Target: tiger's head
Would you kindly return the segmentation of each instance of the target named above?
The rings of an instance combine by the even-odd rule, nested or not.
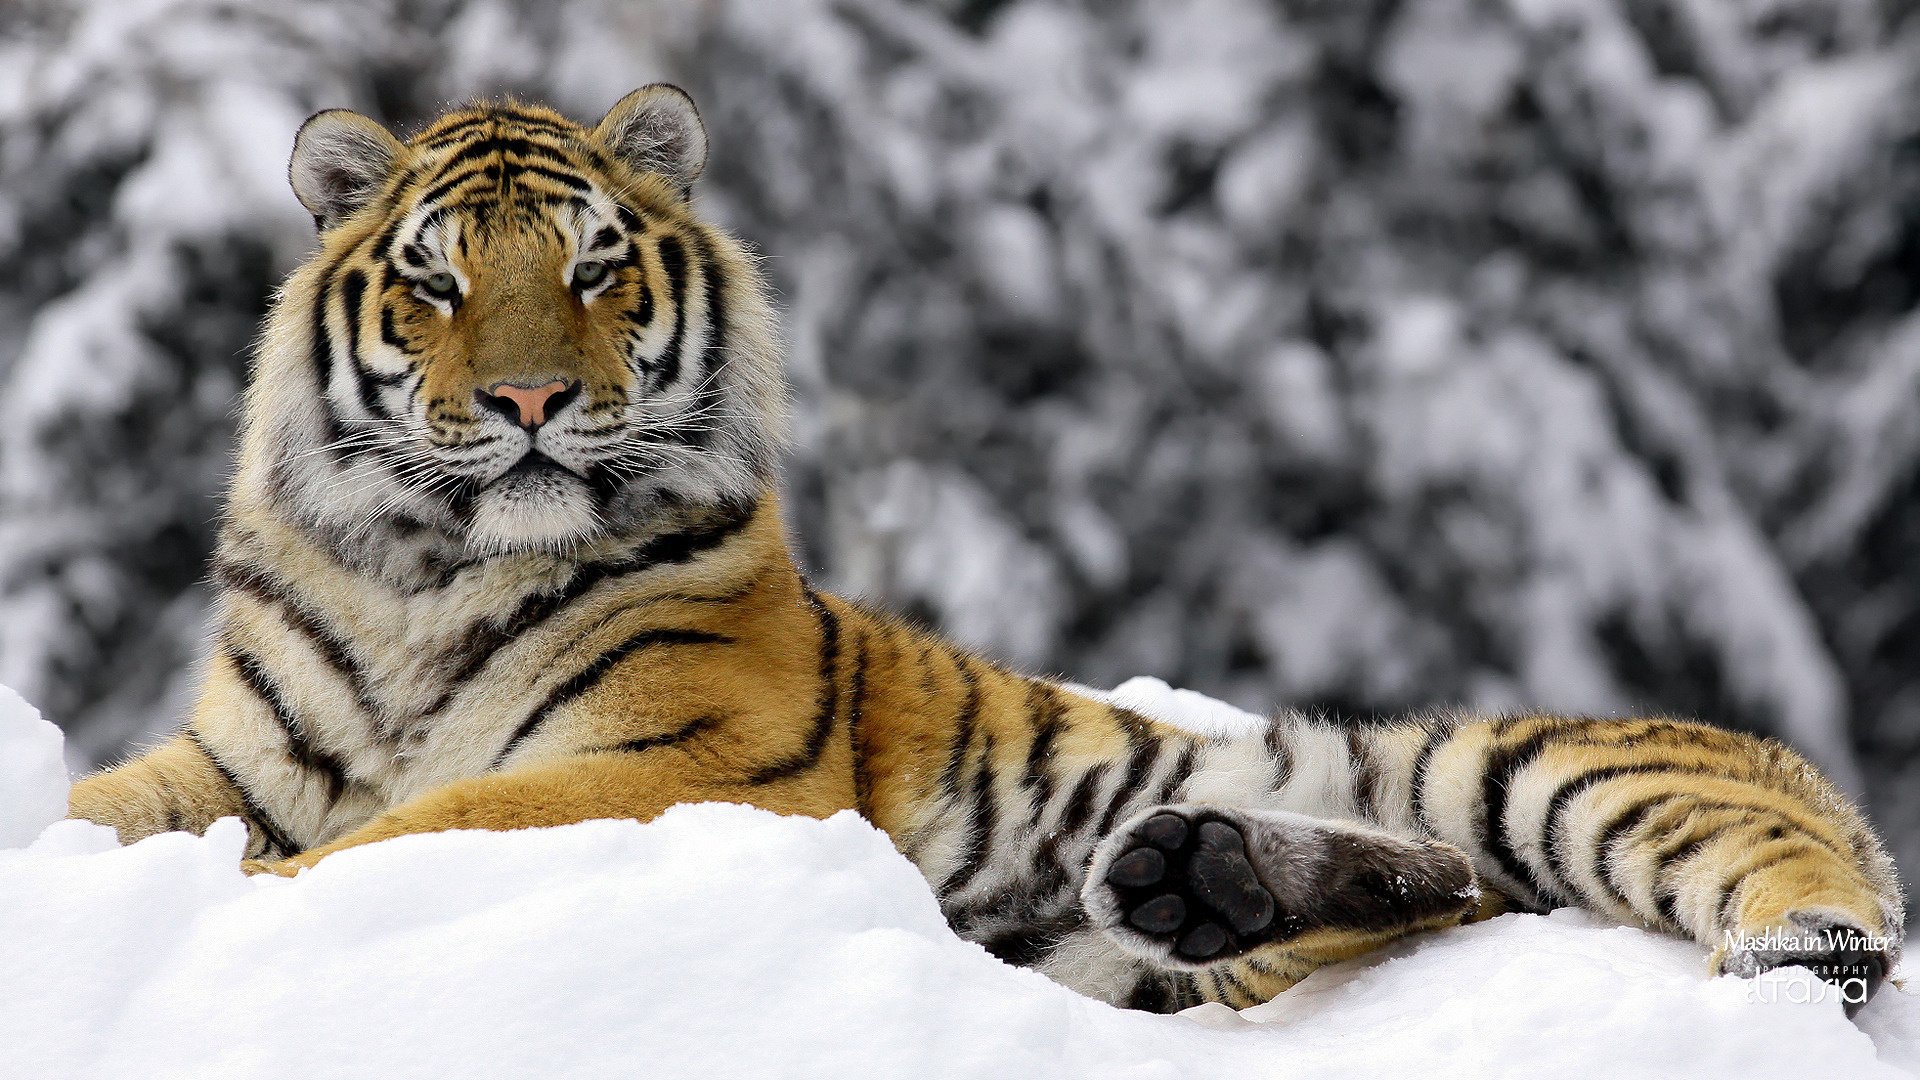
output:
[[[309,118],[296,139],[289,172],[293,189],[321,231],[320,251],[288,280],[268,321],[245,411],[240,490],[271,500],[339,543],[363,542],[385,530],[432,531],[478,557],[528,551],[562,552],[643,528],[665,509],[753,500],[769,481],[786,430],[786,395],[772,310],[755,260],[731,236],[696,216],[689,195],[706,162],[706,131],[689,97],[675,87],[653,84],[624,98],[596,125],[585,128],[549,110],[510,102],[452,111],[404,142],[364,115],[333,109]]]

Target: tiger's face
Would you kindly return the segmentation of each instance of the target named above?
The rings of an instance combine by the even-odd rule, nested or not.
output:
[[[276,465],[270,483],[316,524],[349,541],[396,523],[453,536],[474,555],[563,549],[641,527],[664,506],[753,498],[767,482],[784,429],[784,390],[763,283],[751,259],[732,238],[694,216],[688,194],[705,161],[705,133],[690,101],[678,89],[654,85],[631,94],[591,129],[549,111],[510,103],[449,113],[403,144],[369,118],[336,109],[310,118],[295,142],[292,184],[323,234],[322,250],[282,291],[248,405],[249,428],[264,427]],[[306,350],[274,347],[304,336]]]

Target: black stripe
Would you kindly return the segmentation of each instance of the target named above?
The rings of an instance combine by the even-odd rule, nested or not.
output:
[[[347,251],[325,266],[319,274],[313,303],[309,345],[310,361],[315,373],[321,412],[325,429],[323,437],[328,445],[339,442],[343,433],[328,396],[332,382],[333,352],[327,317],[334,277],[354,252]],[[334,457],[352,457],[354,450],[335,451]]]
[[[1034,851],[1033,866],[1040,879],[1033,887],[1034,894],[1040,895],[1066,884],[1066,869],[1057,855],[1061,846],[1076,838],[1091,812],[1095,790],[1110,766],[1102,761],[1083,773],[1070,793],[1061,817],[1054,827],[1046,833]]]
[[[302,850],[287,838],[238,777],[219,757],[214,754],[196,730],[190,726],[183,729],[183,734],[187,737],[238,795],[249,823],[257,827],[263,839],[262,857],[271,853],[282,857],[294,854]]]
[[[446,663],[459,662],[448,675],[446,691],[421,714],[437,713],[458,689],[477,675],[503,646],[536,629],[542,623],[605,581],[670,565],[683,564],[711,550],[745,528],[757,514],[758,502],[750,500],[721,504],[717,518],[690,529],[653,538],[622,557],[579,567],[560,590],[529,595],[503,622],[482,621],[469,628],[458,646],[448,651]],[[678,595],[656,599],[687,599]]]
[[[1154,732],[1154,723],[1136,711],[1121,706],[1109,704],[1108,709],[1110,717],[1118,729],[1126,735],[1130,746],[1138,750],[1142,745],[1159,742],[1159,738]]]
[[[348,683],[358,707],[370,716],[382,718],[387,710],[373,696],[370,688],[346,641],[334,633],[299,601],[292,587],[261,566],[237,563],[224,556],[216,556],[212,568],[213,575],[218,582],[276,609],[284,622],[306,639],[322,661]]]
[[[723,361],[726,347],[726,314],[724,305],[725,283],[723,272],[704,236],[696,233],[704,288],[705,308],[703,319],[705,326],[698,373],[694,381],[701,389],[694,402],[694,409],[716,410],[722,402],[723,387],[713,375]],[[689,443],[698,447],[706,447],[715,425],[701,423],[673,429],[686,436]]]
[[[1730,827],[1725,824],[1713,825],[1702,835],[1696,836],[1672,849],[1661,852],[1655,857],[1651,882],[1656,908],[1661,918],[1676,929],[1685,932],[1686,928],[1679,918],[1677,908],[1679,883],[1675,882],[1671,891],[1662,887],[1662,880],[1671,870],[1691,860],[1707,845],[1724,835]]]
[[[1031,791],[1051,786],[1051,769],[1055,748],[1054,743],[1062,727],[1065,705],[1057,688],[1041,680],[1029,682],[1027,701],[1028,724],[1033,733],[1021,784]]]
[[[505,124],[566,139],[575,139],[580,135],[579,131],[550,120],[503,107],[494,107],[481,114],[455,122],[436,132],[422,144],[423,148],[436,149],[451,145],[480,126],[488,124]]]
[[[682,338],[686,327],[686,255],[680,241],[672,235],[663,235],[658,241],[658,251],[663,273],[668,279],[670,299],[674,309],[674,328],[658,362],[658,374],[650,389],[657,391],[673,383],[678,377],[681,365]]]
[[[964,653],[955,653],[950,656],[965,689],[958,712],[951,725],[954,732],[941,778],[942,789],[951,797],[960,794],[960,778],[962,766],[971,743],[981,703],[982,694],[977,675],[972,669],[969,659]]]
[[[433,207],[421,217],[414,227],[413,236],[416,240],[426,233],[441,228],[455,212],[453,208],[445,206]],[[459,252],[466,253],[467,233],[462,230],[459,241]]]
[[[1430,721],[1433,725],[1429,730],[1421,748],[1416,756],[1411,778],[1411,805],[1415,824],[1424,829],[1430,834],[1437,835],[1437,830],[1427,816],[1425,806],[1425,787],[1432,760],[1441,745],[1445,742],[1458,730],[1457,726]]]
[[[1067,836],[1077,832],[1090,816],[1095,789],[1110,767],[1103,762],[1092,767],[1083,774],[1071,793],[1061,819],[1055,831],[1056,835]]]
[[[1560,851],[1558,834],[1561,830],[1563,817],[1574,800],[1595,786],[1618,777],[1667,772],[1683,775],[1697,775],[1711,771],[1702,767],[1660,762],[1628,764],[1593,768],[1563,780],[1547,801],[1540,839],[1551,873],[1564,888],[1555,890],[1566,900],[1576,899],[1580,894],[1579,885],[1573,879],[1570,867]]]
[[[370,387],[375,375],[365,366],[359,350],[359,331],[368,278],[363,270],[356,268],[346,273],[341,282],[341,294],[348,366],[356,380],[356,390],[362,409],[378,418],[391,419],[390,414],[379,401],[377,393]]]
[[[1163,779],[1153,801],[1157,804],[1167,804],[1173,801],[1180,788],[1191,776],[1197,760],[1198,744],[1190,742],[1183,749],[1179,757]]]
[[[864,816],[871,818],[871,780],[863,734],[863,726],[869,659],[867,635],[861,632],[857,638],[854,667],[849,690],[848,723],[854,777],[855,809]]]
[[[557,200],[549,199],[539,200],[546,205],[553,205],[557,202],[584,206],[586,201],[579,196],[592,192],[592,185],[575,174],[541,165],[521,162],[507,165],[510,172],[529,174],[562,186],[575,194]],[[573,163],[562,162],[569,165]]]
[[[985,864],[990,851],[997,815],[997,801],[992,789],[993,772],[991,759],[994,741],[993,734],[989,732],[983,736],[979,760],[971,788],[967,840],[962,850],[960,863],[935,892],[937,896],[946,897],[963,888],[971,882]]]
[[[387,345],[408,356],[417,355],[418,351],[413,347],[399,334],[393,318],[393,312],[390,306],[382,304],[379,326],[381,339]]]
[[[523,185],[511,195],[512,206],[508,212],[515,224],[529,228],[540,227],[557,236],[563,233],[550,217],[536,211],[563,207],[576,212],[585,212],[590,206],[579,194],[559,195],[537,191]],[[483,196],[476,195],[452,204],[469,210],[475,217],[477,223],[490,218],[496,202],[483,201]],[[547,170],[511,164],[507,169],[509,175],[515,176],[528,173],[539,175],[547,174]]]
[[[1699,730],[1667,721],[1648,720],[1640,722],[1642,728],[1632,734],[1618,737],[1610,741],[1609,745],[1618,748],[1633,747],[1652,741],[1672,738],[1674,745],[1694,749],[1704,749],[1713,748],[1711,744],[1699,738]]]
[[[1669,791],[1652,794],[1617,813],[1597,835],[1593,851],[1599,876],[1619,903],[1633,910],[1638,910],[1617,878],[1617,859],[1626,852],[1624,846],[1616,848],[1620,841],[1635,829],[1658,807],[1676,799],[1689,797],[1687,792]]]
[[[1797,835],[1843,859],[1844,855],[1823,838],[1807,830],[1804,825],[1782,809],[1753,803],[1701,798],[1689,791],[1670,790],[1651,794],[1618,813],[1599,833],[1593,850],[1599,875],[1614,897],[1622,904],[1631,908],[1633,904],[1618,880],[1615,861],[1626,849],[1615,850],[1615,844],[1640,824],[1654,808],[1677,799],[1691,799],[1690,809],[1721,809],[1771,817],[1795,831]]]
[[[635,308],[625,314],[626,319],[635,326],[644,329],[651,324],[654,314],[654,304],[651,286],[642,278],[637,283],[638,295]]]
[[[498,165],[490,165],[484,168],[468,170],[452,176],[447,176],[421,196],[417,201],[417,205],[426,206],[440,202],[463,185],[475,179],[482,179],[497,182],[502,174]],[[416,231],[416,235],[425,231],[428,226],[424,221],[421,228]]]
[[[1293,974],[1294,968],[1291,964],[1285,968],[1275,965],[1261,955],[1247,955],[1242,958],[1243,962],[1251,969],[1262,974],[1277,977],[1287,977]],[[1297,963],[1297,955],[1290,950],[1282,950],[1287,957]]]
[[[1714,798],[1696,798],[1695,806],[1700,809],[1715,809],[1736,811],[1754,815],[1764,815],[1775,819],[1813,843],[1827,850],[1844,862],[1850,858],[1849,854],[1826,839],[1812,832],[1805,823],[1796,818],[1786,809],[1746,802]],[[1778,792],[1768,792],[1774,794],[1782,794]]]
[[[604,247],[611,247],[621,242],[622,235],[618,228],[612,225],[603,225],[589,241],[589,250]]]
[[[839,644],[839,621],[810,586],[803,584],[804,599],[815,610],[820,632],[818,687],[814,723],[803,746],[790,755],[760,768],[747,778],[751,785],[764,785],[799,774],[815,766],[823,753],[836,718],[839,694],[837,671]]]
[[[323,271],[317,286],[312,312],[310,355],[320,395],[324,399],[330,388],[332,368],[332,348],[327,318],[332,283],[331,279],[338,266],[337,262]]]
[[[1029,793],[1030,809],[1030,827],[1037,825],[1046,807],[1052,800],[1055,780],[1053,773],[1056,739],[1062,726],[1066,706],[1057,687],[1040,679],[1029,682],[1027,709],[1029,725],[1032,735],[1021,783],[1022,788]]]
[[[733,639],[727,636],[690,628],[655,627],[640,631],[599,656],[577,673],[553,688],[545,699],[518,727],[492,760],[490,768],[498,769],[515,750],[541,726],[552,712],[591,691],[608,673],[629,656],[643,649],[660,646],[732,644]]]
[[[1237,1008],[1244,1008],[1260,1002],[1261,998],[1255,993],[1228,967],[1222,967],[1214,970],[1224,989],[1232,993],[1228,1004]]]
[[[993,936],[1023,935],[1039,941],[1049,951],[1067,936],[1085,928],[1086,920],[1077,896],[1064,888],[1047,891],[1036,889],[1030,879],[1022,881],[1017,889],[997,889],[970,902],[942,904],[942,909],[956,932],[967,939],[982,942]]]
[[[337,800],[348,782],[345,762],[337,756],[314,746],[304,733],[301,725],[285,702],[263,664],[256,656],[231,645],[227,645],[228,655],[246,685],[266,705],[285,737],[289,757],[300,767],[319,776],[324,786],[329,804]]]
[[[1183,972],[1174,972],[1167,976],[1170,982],[1176,1010],[1186,1008],[1200,1003],[1196,982],[1192,974]]]
[[[1363,731],[1352,727],[1347,734],[1347,746],[1356,808],[1361,817],[1374,822],[1380,822],[1377,787],[1382,773]]]
[[[407,221],[406,216],[394,216],[374,238],[368,252],[370,258],[390,264],[395,261],[395,246],[400,231]]]
[[[440,164],[440,172],[444,174],[489,157],[511,153],[526,161],[551,163],[567,167],[574,166],[567,148],[539,142],[517,136],[491,135],[467,142]],[[578,190],[587,190],[588,186],[576,177],[568,176],[568,180]],[[524,167],[522,162],[507,163],[515,167]]]
[[[1051,928],[1023,925],[996,933],[978,941],[984,949],[1004,963],[1021,967],[1033,967],[1048,957],[1059,942],[1059,933]]]
[[[1617,878],[1617,858],[1626,853],[1626,849],[1612,850],[1615,841],[1641,823],[1653,808],[1676,799],[1691,797],[1685,792],[1674,791],[1651,796],[1615,818],[1602,833],[1603,845],[1596,851],[1596,858],[1603,860],[1601,877],[1623,905],[1633,906]],[[1649,889],[1654,898],[1657,914],[1678,926],[1677,920],[1671,918],[1672,901],[1662,895],[1660,879],[1676,854],[1685,857],[1698,847],[1699,843],[1721,832],[1726,826],[1716,826],[1705,839],[1656,855],[1649,879]],[[1686,807],[1682,822],[1700,809],[1744,810],[1749,808],[1727,803],[1703,803],[1697,800]]]
[[[1122,1001],[1125,1008],[1155,1013],[1164,1013],[1172,1011],[1170,994],[1164,978],[1156,973],[1146,973],[1139,976],[1134,985]]]
[[[1278,792],[1291,778],[1294,768],[1294,755],[1289,739],[1291,728],[1277,717],[1269,720],[1264,742],[1273,763],[1272,779],[1269,788],[1269,792]]]
[[[1485,765],[1482,781],[1484,815],[1479,838],[1483,850],[1489,853],[1510,880],[1531,891],[1536,905],[1550,895],[1544,885],[1520,858],[1507,838],[1506,815],[1513,780],[1556,743],[1590,727],[1589,721],[1568,720],[1559,722],[1549,722],[1517,744],[1494,751]]]
[[[1117,785],[1095,830],[1095,836],[1103,837],[1110,833],[1120,814],[1134,796],[1138,795],[1162,748],[1161,739],[1148,733],[1135,741],[1121,781]]]
[[[644,737],[628,741],[607,749],[616,752],[639,753],[654,749],[678,746],[718,727],[720,721],[712,715],[700,715],[678,729],[661,735]]]
[[[682,603],[713,605],[724,605],[736,602],[758,589],[762,580],[756,576],[721,593],[711,594],[692,592],[674,592],[654,594],[647,597],[647,604]]]

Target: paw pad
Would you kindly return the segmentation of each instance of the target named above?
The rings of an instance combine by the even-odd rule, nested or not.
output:
[[[1276,900],[1256,876],[1241,829],[1225,819],[1207,818],[1194,823],[1174,812],[1162,812],[1145,819],[1123,840],[1123,852],[1108,865],[1104,877],[1128,926],[1160,942],[1181,959],[1197,964],[1244,952],[1270,937],[1277,910]]]

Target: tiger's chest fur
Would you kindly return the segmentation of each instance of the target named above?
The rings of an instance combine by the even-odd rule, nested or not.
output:
[[[283,766],[254,761],[273,782],[260,798],[284,806],[288,837],[304,847],[323,842],[424,791],[499,767],[516,731],[579,672],[582,650],[605,632],[642,624],[664,603],[722,593],[751,577],[753,556],[713,551],[748,526],[752,509],[730,508],[709,519],[653,537],[568,556],[539,553],[460,562],[438,558],[432,535],[396,535],[388,563],[438,569],[395,577],[346,562],[329,546],[266,510],[237,512],[224,534],[212,574],[222,593],[214,665],[229,672],[252,706],[201,711],[204,733],[245,753],[263,739],[282,744]]]

